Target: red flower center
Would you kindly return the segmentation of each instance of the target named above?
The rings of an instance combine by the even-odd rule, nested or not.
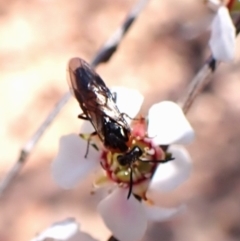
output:
[[[130,139],[128,143],[128,151],[124,153],[119,153],[107,150],[103,151],[101,159],[101,163],[109,179],[116,183],[120,186],[124,188],[128,188],[130,184],[134,186],[134,187],[143,183],[148,183],[155,171],[160,161],[165,159],[165,153],[161,147],[154,145],[150,137],[146,137],[146,121],[143,117],[138,120],[133,122],[132,130]]]

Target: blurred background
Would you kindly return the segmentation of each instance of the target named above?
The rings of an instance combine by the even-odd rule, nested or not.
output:
[[[68,89],[66,78],[66,65],[70,57],[79,56],[89,62],[104,42],[124,20],[127,13],[137,0],[25,0],[0,0],[0,179],[6,173],[16,160],[23,145],[32,135],[58,100]],[[187,147],[193,159],[193,172],[190,179],[174,193],[163,197],[163,205],[171,207],[180,202],[188,203],[188,209],[184,214],[168,222],[150,224],[144,240],[185,241],[240,240],[240,123],[240,90],[239,51],[237,51],[235,61],[230,64],[222,64],[214,75],[211,83],[196,100],[188,113],[188,117],[196,132],[196,140]],[[208,33],[197,35],[199,24],[208,14],[201,1],[189,0],[151,0],[124,39],[120,47],[109,63],[99,66],[97,70],[108,86],[121,85],[139,89],[146,97],[141,113],[146,114],[149,107],[154,103],[165,99],[176,100],[182,95],[187,85],[203,64],[208,55],[207,43]],[[95,239],[106,240],[109,232],[96,211],[96,206],[103,195],[99,192],[94,195],[90,194],[92,176],[73,190],[62,190],[52,180],[50,170],[51,161],[57,153],[59,136],[79,131],[81,121],[76,117],[80,112],[77,102],[72,98],[45,133],[30,156],[27,163],[22,171],[0,201],[0,241],[27,241],[54,222],[73,216],[81,223],[82,231],[90,232]]]

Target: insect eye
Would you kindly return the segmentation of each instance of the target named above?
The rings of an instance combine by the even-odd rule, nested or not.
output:
[[[117,158],[118,163],[123,166],[125,166],[127,163],[123,155],[119,155]]]

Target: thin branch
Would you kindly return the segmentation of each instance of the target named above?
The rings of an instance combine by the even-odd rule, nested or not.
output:
[[[112,235],[106,240],[109,241],[120,241]]]
[[[180,97],[179,103],[185,114],[187,113],[190,107],[197,96],[209,82],[211,74],[213,73],[218,65],[218,64],[215,59],[211,56],[209,59],[195,76],[189,85],[181,98]]]
[[[200,94],[204,87],[208,84],[211,79],[212,78],[210,78],[212,74],[216,69],[220,63],[221,62],[217,61],[211,56],[206,62],[190,83],[186,91],[181,98],[180,97],[179,103],[182,108],[184,113],[186,114],[191,106],[196,97]],[[236,31],[236,35],[238,35],[240,31],[240,17],[238,17],[235,22]]]
[[[60,111],[70,98],[71,96],[70,91],[63,96],[50,113],[38,129],[25,145],[23,147],[17,160],[10,170],[8,172],[1,182],[0,185],[0,198],[6,189],[10,184],[15,177],[20,171],[26,161],[28,156],[31,151],[35,146],[47,128],[49,126]]]
[[[133,23],[137,18],[149,0],[139,0],[137,3],[130,12],[121,27],[115,31],[115,32],[109,39],[96,55],[96,56],[92,61],[92,66],[96,67],[95,66],[100,63],[107,62],[112,55],[117,49],[122,39]]]
[[[53,122],[56,117],[71,97],[71,93],[67,92],[62,97],[56,104],[52,111],[51,111],[42,124],[37,130],[34,135],[30,138],[20,151],[20,154],[17,160],[13,166],[8,172],[0,184],[0,198],[4,192],[21,170],[25,163],[29,155],[40,139],[49,125]],[[117,49],[121,42],[123,38],[133,23],[137,18],[143,9],[146,4],[147,4],[148,0],[139,0],[127,16],[126,19],[120,28],[109,38],[96,55],[91,62],[91,66],[95,67],[101,63],[105,63],[110,59]]]

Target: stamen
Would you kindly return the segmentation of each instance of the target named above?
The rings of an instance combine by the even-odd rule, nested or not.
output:
[[[147,154],[152,156],[155,155],[156,152],[155,151],[153,148],[149,149],[150,148],[145,148],[147,149],[146,152]]]
[[[163,163],[170,161],[174,159],[166,154],[160,146],[155,146],[149,138],[136,136],[131,136],[131,140],[128,145],[128,151],[125,153],[119,153],[113,152],[109,150],[105,155],[102,155],[102,161],[101,166],[106,170],[106,174],[109,179],[118,184],[119,187],[124,188],[128,188],[128,192],[127,197],[129,199],[131,195],[140,195],[143,199],[144,195],[144,191],[147,187],[147,184],[157,168],[158,164]],[[121,165],[118,158],[120,154],[125,160],[126,165]]]

